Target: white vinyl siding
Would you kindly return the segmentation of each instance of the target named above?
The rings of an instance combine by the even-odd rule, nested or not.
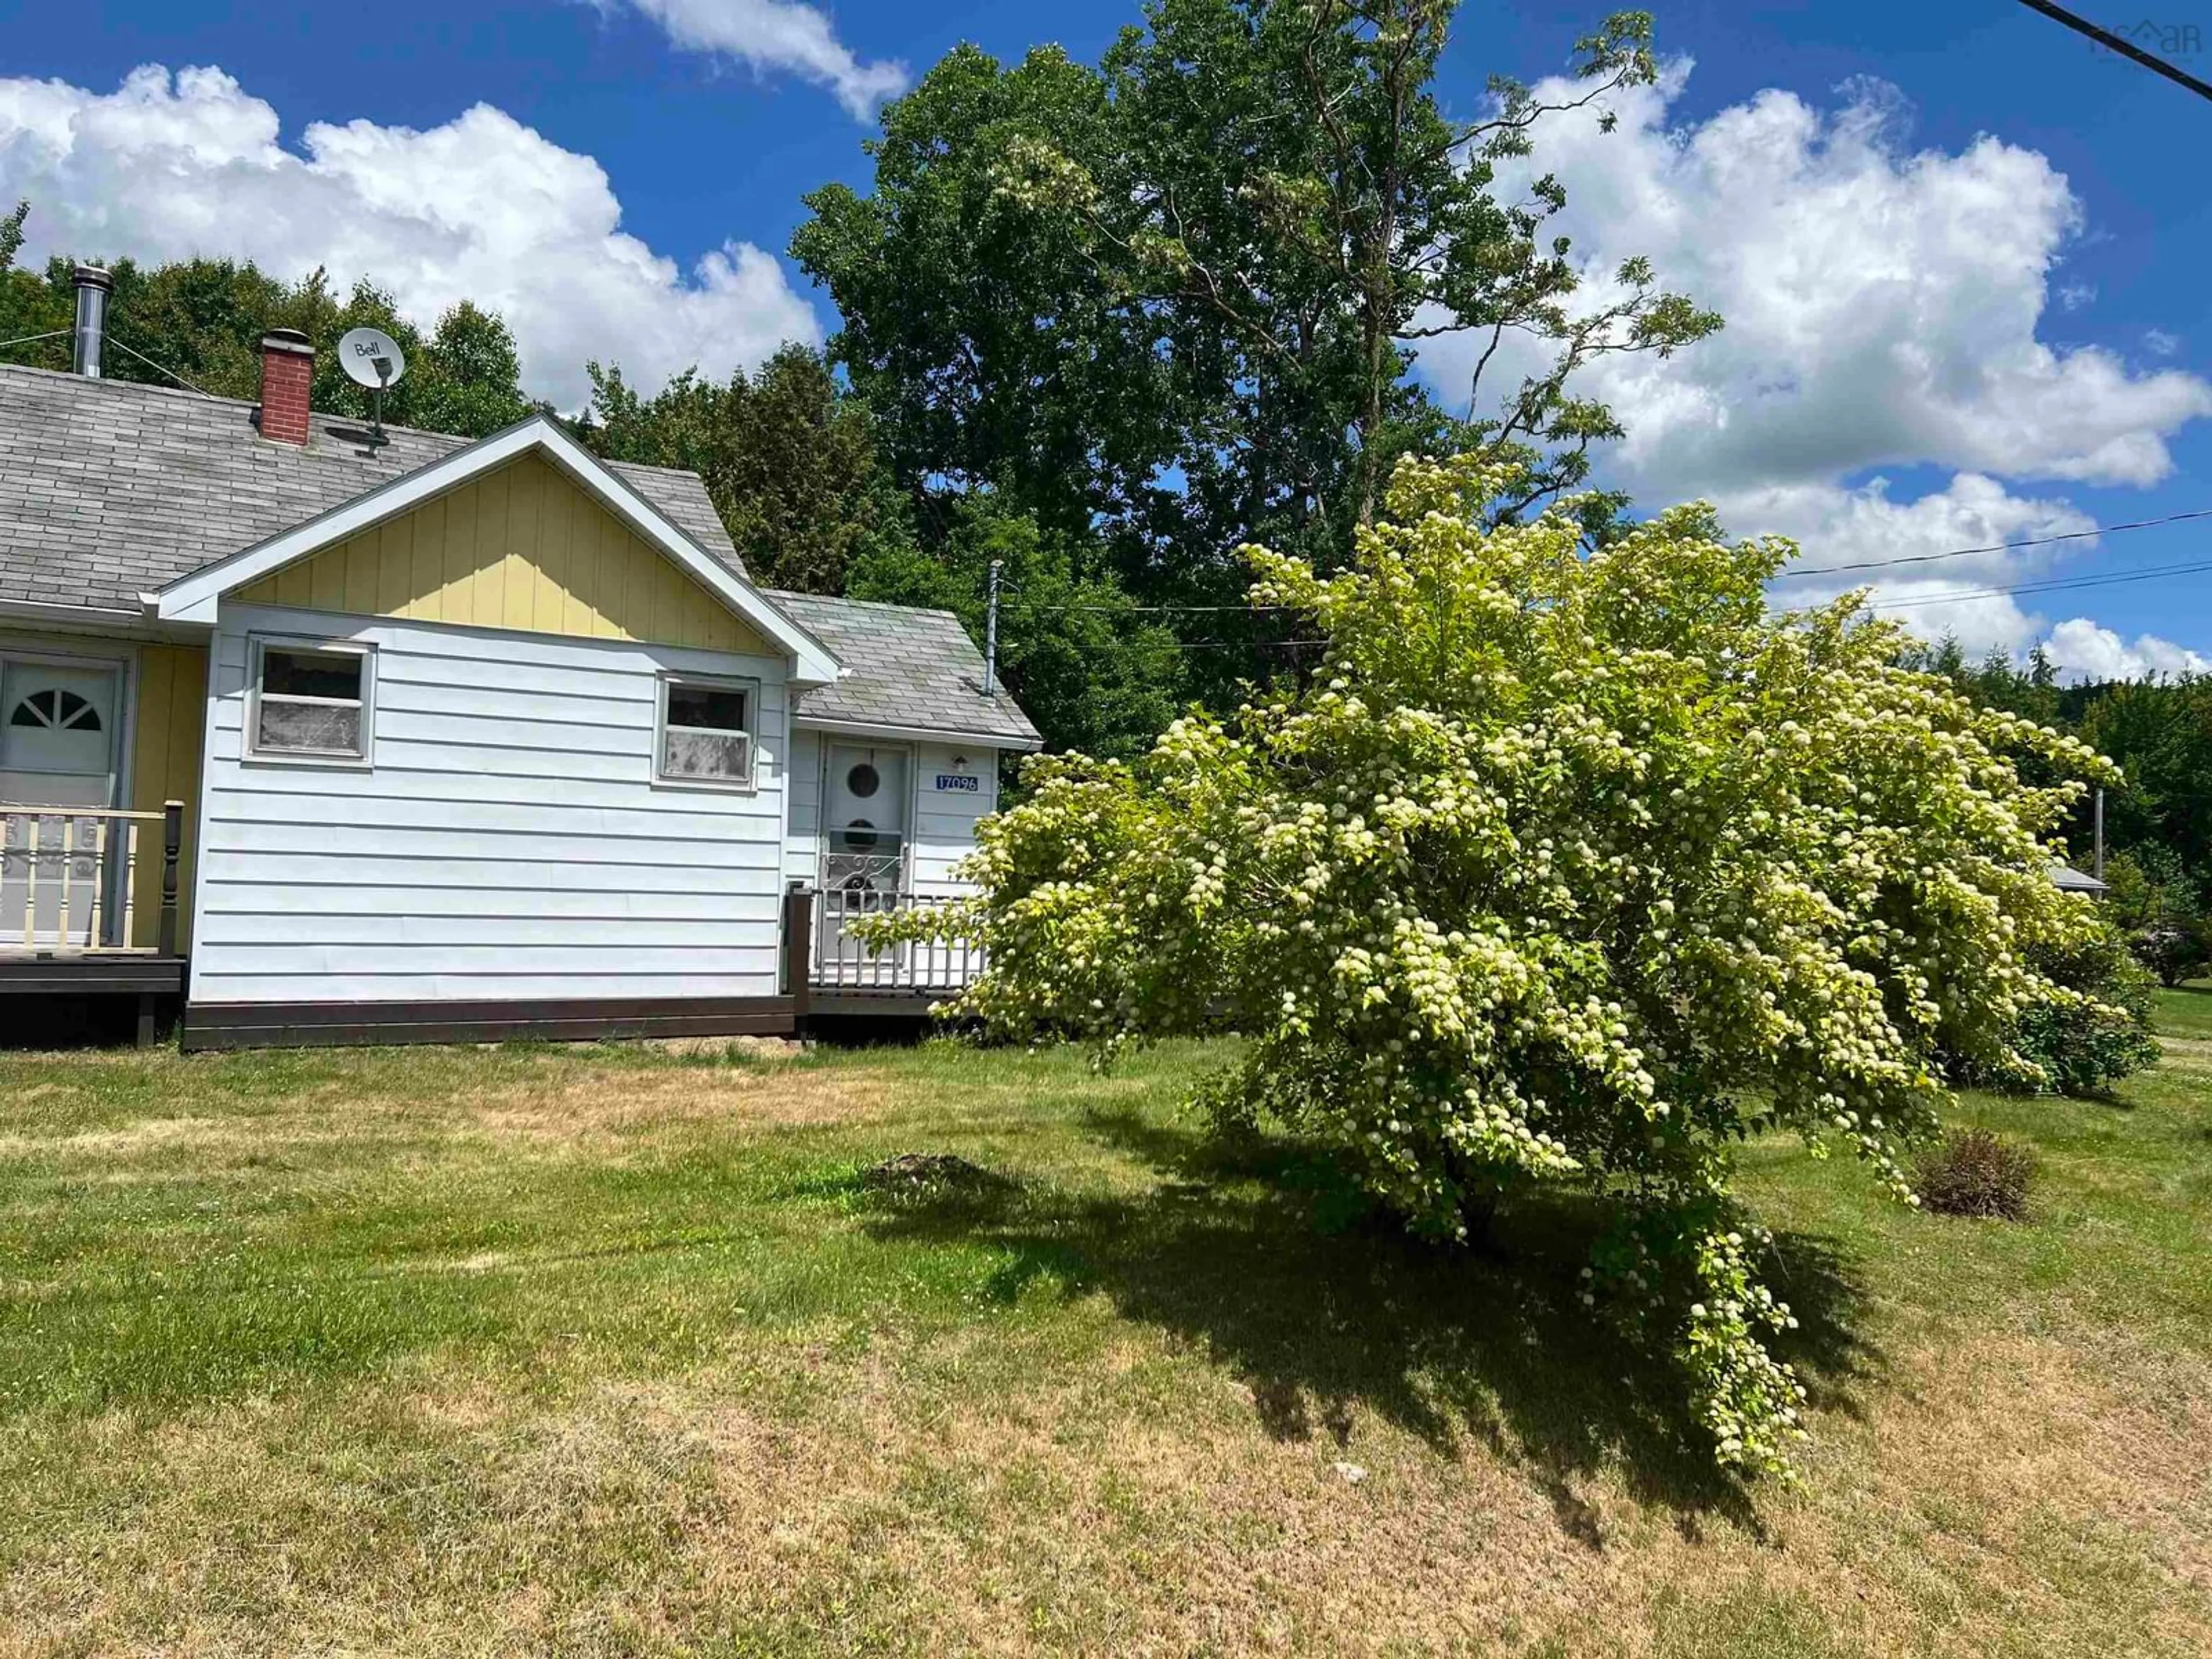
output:
[[[245,606],[225,601],[213,645],[191,998],[204,1003],[770,996],[777,990],[787,699],[781,661],[621,641],[551,637],[434,623]],[[258,765],[243,749],[249,634],[281,632],[372,645],[377,653],[370,766]],[[653,758],[662,675],[738,676],[756,684],[751,791],[656,788]]]
[[[785,873],[787,881],[799,881],[811,887],[819,881],[823,750],[821,735],[814,731],[793,728],[790,735],[790,763],[787,770],[789,795],[788,828],[786,840]]]
[[[916,745],[915,796],[909,874],[911,890],[920,895],[957,894],[970,890],[970,884],[954,878],[954,868],[973,850],[975,822],[995,810],[999,753],[993,748],[921,744]],[[964,775],[979,780],[973,792],[937,787],[939,776],[957,775],[956,757],[965,759]]]

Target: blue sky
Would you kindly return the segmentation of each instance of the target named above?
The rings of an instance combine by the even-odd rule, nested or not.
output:
[[[1611,467],[1647,504],[1693,492],[1718,498],[1735,528],[1797,533],[1809,564],[1887,557],[2212,506],[2212,204],[2198,159],[2212,152],[2212,107],[2007,0],[1928,5],[1696,2],[1656,8],[1671,75],[1608,141],[1572,133],[1539,154],[1568,179],[1571,227],[1603,260],[1650,251],[1666,279],[1720,307],[1732,326],[1703,362],[1607,384],[1637,438]],[[156,258],[194,249],[376,273],[420,308],[489,289],[511,314],[539,389],[572,394],[583,356],[617,357],[650,380],[696,357],[719,370],[835,325],[828,304],[781,256],[805,191],[831,179],[866,185],[866,115],[877,96],[966,38],[1008,58],[1049,39],[1091,58],[1136,12],[1126,3],[804,6],[796,0],[605,0],[604,4],[386,1],[374,9],[81,0],[65,7],[0,0],[0,193],[33,196],[33,256],[57,246]],[[2078,672],[2212,659],[2212,573],[2127,585],[1917,607],[1913,619],[2015,649],[2049,639]],[[1599,6],[1475,3],[1464,10],[1442,87],[1449,103],[1474,112],[1487,73],[1551,74]],[[1885,598],[2212,558],[2211,520],[2041,552],[1953,562],[1885,580]],[[2212,0],[2199,12],[2095,15],[2113,27],[2155,21],[2179,61],[2212,78]],[[221,70],[191,82],[125,78],[146,64]],[[1454,384],[1448,351],[1427,372]]]

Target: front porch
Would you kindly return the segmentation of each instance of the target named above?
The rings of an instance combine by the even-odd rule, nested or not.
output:
[[[224,1006],[185,1010],[187,1048],[406,1042],[495,1042],[516,1037],[667,1036],[738,1033],[787,1034],[871,1020],[917,1023],[971,983],[984,968],[984,952],[963,939],[870,948],[848,927],[860,916],[951,903],[950,896],[793,887],[782,902],[779,994],[771,997],[623,1004],[335,1004],[277,1007]],[[188,964],[180,930],[184,806],[171,801],[159,813],[0,802],[0,998],[136,998],[138,1042],[154,1042],[162,1012],[182,1006]]]
[[[137,1040],[143,1045],[154,1042],[163,1005],[181,1000],[186,985],[179,900],[184,805],[171,800],[159,812],[0,801],[0,998],[136,998]]]
[[[983,971],[983,951],[964,940],[898,945],[874,951],[852,934],[847,924],[861,916],[943,906],[953,902],[951,896],[871,890],[819,890],[796,885],[787,894],[784,921],[785,981],[793,1000],[795,1024],[841,1019],[921,1019],[933,1007],[964,990]]]

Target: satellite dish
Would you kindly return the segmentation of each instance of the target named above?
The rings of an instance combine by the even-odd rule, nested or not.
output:
[[[399,381],[406,368],[404,356],[397,343],[385,332],[371,327],[360,327],[349,331],[339,341],[337,349],[342,368],[350,380],[366,387],[380,391]]]

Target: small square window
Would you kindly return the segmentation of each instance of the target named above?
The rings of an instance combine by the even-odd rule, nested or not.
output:
[[[366,759],[368,732],[368,653],[356,649],[266,643],[258,647],[252,699],[250,745],[254,754],[345,760]]]
[[[663,678],[658,775],[665,780],[746,788],[750,786],[752,771],[751,720],[755,688],[748,684]]]

